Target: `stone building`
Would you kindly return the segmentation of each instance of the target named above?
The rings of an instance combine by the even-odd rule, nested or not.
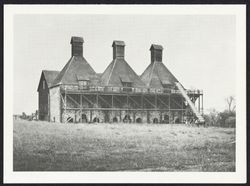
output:
[[[113,41],[113,60],[101,74],[96,73],[94,70],[83,56],[83,38],[79,37],[71,37],[71,58],[60,72],[43,70],[41,76],[38,89],[39,97],[39,119],[54,122],[70,123],[113,122],[136,123],[177,123],[192,122],[196,121],[201,123],[205,122],[202,116],[203,108],[203,93],[199,90],[186,90],[162,62],[163,46],[153,44],[150,49],[151,53],[151,62],[141,76],[138,76],[125,59],[125,43],[122,41]]]

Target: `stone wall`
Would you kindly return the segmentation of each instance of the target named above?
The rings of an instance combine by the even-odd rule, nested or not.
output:
[[[130,123],[181,123],[184,121],[182,117],[182,111],[179,110],[182,103],[180,98],[176,97],[170,98],[172,99],[171,104],[176,110],[167,111],[152,110],[148,111],[144,110],[133,110],[139,107],[135,104],[131,104],[131,102],[127,105],[126,97],[119,98],[119,102],[116,100],[114,100],[114,108],[122,110],[98,110],[98,108],[104,108],[103,104],[104,102],[99,99],[99,105],[97,105],[97,100],[95,95],[86,95],[81,99],[79,94],[72,94],[67,96],[67,109],[65,112],[63,101],[61,104],[62,111],[61,116],[61,122],[86,123],[98,122],[101,123],[120,123],[118,122]],[[54,89],[50,91],[54,96],[51,105],[57,106],[60,105],[60,100],[56,102],[56,98],[60,98],[59,90]],[[54,114],[50,117],[55,117],[57,122],[60,115],[60,109],[53,109]],[[166,105],[164,105],[158,101],[158,105],[159,109],[166,109]],[[112,100],[107,95],[102,98],[111,103]],[[133,99],[140,103],[140,97],[134,97]],[[82,110],[80,110],[80,99],[82,102]],[[62,95],[63,99],[65,99],[64,93]],[[147,99],[153,102],[150,97]],[[167,100],[163,102],[167,105]],[[93,108],[89,110],[84,110],[88,108]],[[160,99],[164,100],[164,97]]]
[[[95,123],[93,122],[102,123],[120,123],[118,122],[125,123],[161,123],[165,124],[172,123],[179,123],[183,122],[182,113],[181,111],[159,112],[161,111],[133,111],[125,110],[119,111],[115,111],[91,110],[84,110],[80,111],[72,110],[62,110],[62,121],[63,123],[67,121],[67,122],[80,123]],[[73,119],[70,121],[71,117]]]
[[[50,107],[49,106],[50,116],[50,121],[53,122],[61,122],[60,118],[61,114],[60,112],[61,104],[60,94],[60,90],[59,86],[55,87],[54,87],[49,90],[50,92],[50,103],[49,101]]]

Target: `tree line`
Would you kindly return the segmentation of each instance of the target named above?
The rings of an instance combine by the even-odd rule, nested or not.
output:
[[[235,98],[232,96],[230,96],[225,100],[228,108],[221,112],[219,112],[214,109],[210,109],[208,114],[204,114],[204,117],[206,126],[226,127],[235,127],[236,123],[236,109]]]

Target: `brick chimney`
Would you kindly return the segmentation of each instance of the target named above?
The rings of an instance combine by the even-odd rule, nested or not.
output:
[[[84,41],[82,37],[78,37],[75,36],[71,37],[71,43],[70,41],[71,45],[71,48],[72,56],[83,56],[83,43]]]
[[[113,59],[120,58],[124,58],[125,50],[125,45],[124,41],[113,41],[112,48],[113,46]]]
[[[162,62],[162,53],[163,47],[160,45],[152,44],[150,48],[151,54],[151,63],[156,62]]]

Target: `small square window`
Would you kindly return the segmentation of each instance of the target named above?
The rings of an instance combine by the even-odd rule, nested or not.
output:
[[[87,80],[80,80],[78,81],[79,87],[79,89],[88,89],[89,83],[89,81]]]

